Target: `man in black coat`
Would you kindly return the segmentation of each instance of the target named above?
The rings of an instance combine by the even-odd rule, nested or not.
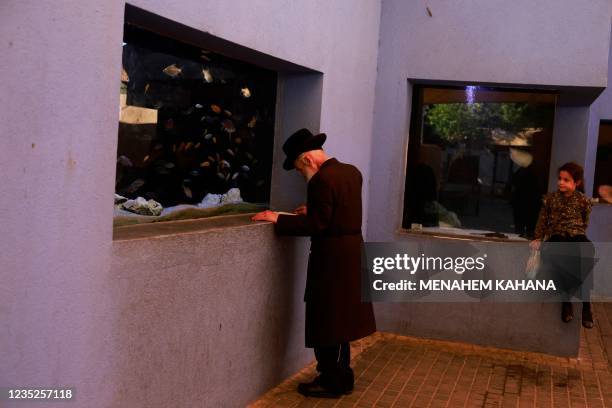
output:
[[[352,391],[354,380],[353,372],[350,366],[350,341],[375,333],[375,322],[371,303],[361,301],[361,268],[363,241],[361,232],[362,214],[361,190],[363,177],[357,168],[329,157],[321,148],[327,136],[323,134],[314,135],[306,129],[301,129],[289,137],[282,147],[287,157],[283,165],[285,170],[295,169],[302,174],[308,183],[306,207],[296,208],[296,215],[288,215],[267,211],[256,214],[252,220],[274,221],[276,232],[281,235],[311,236],[311,249],[308,264],[305,296],[306,308],[305,347],[314,348],[319,375],[313,382],[300,384],[297,390],[304,395],[335,398]]]

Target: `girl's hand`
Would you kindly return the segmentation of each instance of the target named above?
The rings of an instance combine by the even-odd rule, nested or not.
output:
[[[530,248],[534,250],[539,250],[541,245],[542,240],[537,239],[530,242]]]
[[[307,209],[306,205],[299,205],[294,211],[295,214],[300,215],[307,215]]]

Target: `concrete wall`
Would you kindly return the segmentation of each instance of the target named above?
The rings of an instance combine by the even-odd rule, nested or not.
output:
[[[130,257],[112,244],[112,209],[117,141],[118,100],[124,1],[5,1],[0,3],[0,67],[6,79],[0,84],[3,108],[0,112],[0,158],[4,171],[0,191],[0,248],[0,322],[0,384],[8,386],[69,384],[75,387],[85,406],[123,406],[115,398],[123,383],[144,385],[148,369],[161,371],[168,361],[152,359],[156,365],[133,361],[134,356],[147,357],[116,343],[142,340],[130,324],[139,317],[118,315],[118,311],[147,311],[145,304],[127,305],[150,297],[137,295],[151,261],[131,265],[129,270],[110,268],[118,254]],[[367,180],[369,162],[380,11],[380,2],[366,0],[249,2],[234,0],[195,1],[137,0],[134,5],[220,37],[288,61],[316,69],[323,73],[320,128],[329,134],[328,151],[361,168]],[[232,389],[241,400],[271,383],[270,367],[263,367],[264,343],[270,341],[268,334],[257,330],[258,337],[246,339],[256,347],[241,369],[259,367],[262,371],[235,374]],[[297,323],[291,327],[292,340],[286,344],[278,376],[304,362],[302,330]],[[219,318],[236,318],[233,336],[238,338],[244,329],[256,327],[274,330],[266,326],[247,326],[254,311],[246,308],[220,314]],[[242,270],[254,254],[248,252],[224,253],[222,260],[225,269]],[[287,285],[279,280],[260,282],[254,279],[252,293],[279,296]],[[210,351],[240,357],[236,344],[219,339]],[[210,371],[206,390],[213,390],[228,373]],[[180,258],[177,246],[158,251],[159,260]],[[173,283],[158,271],[150,271],[161,286]],[[285,265],[293,254],[283,252],[277,265]],[[264,382],[255,383],[248,376],[266,373]],[[217,249],[221,241],[212,240],[205,243]],[[189,324],[197,319],[194,313],[185,317]],[[186,273],[186,269],[174,268],[169,273]],[[151,289],[164,293],[172,288],[158,287]],[[286,307],[294,308],[287,298],[281,298]],[[207,278],[193,273],[201,284]],[[173,308],[168,316],[181,314]],[[285,320],[275,327],[287,328]],[[157,333],[154,328],[141,333]],[[188,311],[191,305],[180,303]],[[240,302],[235,308],[248,306]]]
[[[399,0],[383,0],[382,7],[378,70],[375,101],[367,241],[393,241],[401,239],[422,239],[398,234],[401,225],[412,94],[411,81],[449,82],[473,82],[524,87],[534,86],[556,88],[574,87],[578,94],[594,88],[604,88],[608,80],[608,57],[610,29],[610,3],[605,0],[582,2],[547,0],[535,2],[530,1],[474,0],[463,2],[436,0],[418,4]],[[376,312],[379,329],[420,336],[459,340],[510,348],[544,350],[566,355],[578,352],[578,325],[562,326],[555,305],[495,305],[495,313],[488,306],[460,304],[376,304]],[[594,155],[593,138],[588,132],[589,114],[588,104],[580,107],[563,107],[557,111],[551,167],[564,160],[575,160],[584,163]],[[513,334],[518,326],[526,328],[518,337]],[[591,222],[610,223],[610,218]],[[563,337],[565,344],[553,344]],[[492,268],[503,267],[502,260]],[[550,336],[556,332],[560,337]]]

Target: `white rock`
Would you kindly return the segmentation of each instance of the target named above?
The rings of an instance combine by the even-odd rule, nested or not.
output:
[[[143,215],[152,215],[156,216],[160,215],[163,209],[162,205],[154,200],[151,199],[147,201],[144,197],[138,197],[134,200],[129,200],[122,204],[122,208],[128,211]]]
[[[240,190],[237,188],[231,188],[231,189],[221,197],[221,205],[236,203],[239,203],[243,201],[240,194]]]
[[[219,194],[213,194],[209,193],[203,198],[202,202],[198,204],[199,209],[200,208],[210,208],[215,207],[220,205],[221,201],[221,195]]]

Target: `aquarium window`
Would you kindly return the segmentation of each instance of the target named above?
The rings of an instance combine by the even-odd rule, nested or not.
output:
[[[120,110],[115,188],[115,225],[189,218],[198,218],[213,215],[256,211],[269,205],[271,180],[277,81],[277,73],[173,38],[169,38],[127,23],[124,27],[120,95]]]
[[[595,168],[594,181],[593,196],[599,199],[599,202],[612,204],[612,121],[603,121],[600,123]]]
[[[465,86],[455,87],[414,85],[406,174],[403,220],[402,228],[454,233],[476,237],[527,238],[533,235],[542,197],[547,190],[556,95],[549,92]]]

